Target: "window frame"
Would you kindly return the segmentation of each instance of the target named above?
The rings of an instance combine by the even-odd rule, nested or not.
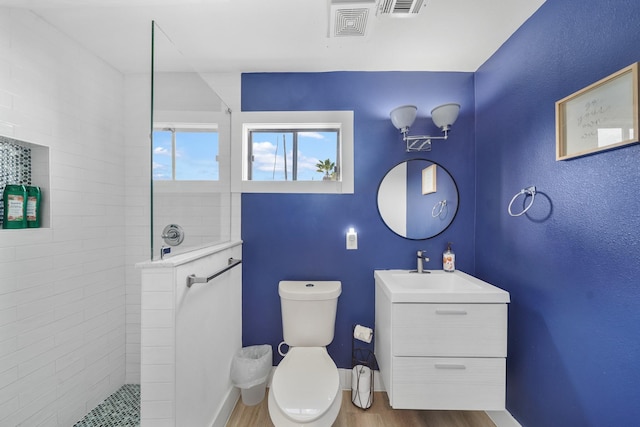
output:
[[[292,176],[291,181],[305,181],[297,179],[298,173],[298,139],[300,133],[309,132],[335,132],[337,136],[335,157],[336,171],[338,177],[341,177],[340,173],[341,145],[341,128],[303,128],[295,125],[285,128],[257,128],[252,127],[247,130],[247,162],[248,166],[246,181],[254,181],[253,178],[254,169],[252,165],[254,161],[253,142],[253,137],[254,133],[284,133],[293,134],[292,147],[292,163],[291,168]],[[272,182],[279,182],[283,180],[273,180]]]
[[[228,178],[224,180],[223,169],[223,162],[219,161],[223,158],[221,151],[223,148],[220,143],[221,135],[221,128],[219,123],[198,123],[176,122],[158,122],[153,124],[153,131],[159,130],[161,131],[170,128],[176,131],[215,132],[218,134],[218,153],[216,156],[216,162],[218,162],[218,179],[214,180],[175,180],[175,172],[172,172],[172,179],[152,179],[153,190],[160,194],[185,193],[196,193],[211,192],[218,193],[229,186]],[[175,141],[172,141],[172,167],[174,167],[175,155]]]
[[[234,121],[240,130],[241,138],[241,152],[237,153],[241,160],[241,169],[233,175],[237,177],[239,190],[244,193],[315,193],[338,194],[354,194],[354,165],[353,111],[283,111],[281,112],[240,112]],[[319,131],[338,130],[338,153],[336,161],[340,179],[333,181],[254,181],[248,180],[251,166],[250,158],[249,131],[272,131],[286,131],[309,131],[314,130]]]
[[[220,131],[218,123],[154,123],[153,132],[160,131],[169,131],[172,133],[171,140],[171,179],[153,179],[154,183],[163,182],[193,182],[216,183],[221,181],[220,160]],[[215,160],[218,164],[218,178],[205,180],[188,180],[176,179],[176,132],[191,132],[212,133],[216,133],[218,137],[218,152],[215,157]]]

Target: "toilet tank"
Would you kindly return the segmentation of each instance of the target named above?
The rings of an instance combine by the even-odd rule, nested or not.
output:
[[[279,293],[281,301],[283,332],[284,340],[289,346],[300,347],[324,347],[331,343],[334,337],[337,302],[338,298],[341,293],[341,281],[280,281],[279,286]]]

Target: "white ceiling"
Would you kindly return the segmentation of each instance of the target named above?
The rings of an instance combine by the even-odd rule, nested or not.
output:
[[[544,0],[427,0],[420,15],[409,18],[374,16],[368,19],[368,37],[328,38],[330,0],[0,0],[0,6],[27,8],[83,45],[123,73],[147,72],[149,68],[151,21],[155,21],[180,49],[192,67],[201,72],[298,71],[474,71],[494,53],[514,31],[540,7]]]

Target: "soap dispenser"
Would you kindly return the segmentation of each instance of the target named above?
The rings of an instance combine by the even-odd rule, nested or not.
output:
[[[446,272],[454,272],[455,270],[455,254],[452,250],[451,247],[452,243],[450,242],[449,241],[447,248],[443,253],[443,270]]]

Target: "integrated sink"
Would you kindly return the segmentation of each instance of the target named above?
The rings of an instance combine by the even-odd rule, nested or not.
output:
[[[441,270],[426,270],[422,273],[408,270],[376,270],[374,274],[377,286],[381,288],[389,298],[391,302],[430,302],[453,303],[508,303],[510,300],[508,292],[472,276],[460,271],[448,272]]]
[[[402,271],[391,275],[393,281],[403,287],[418,289],[449,290],[447,291],[463,291],[475,289],[480,289],[480,286],[467,280],[461,276],[440,270],[428,270],[427,273],[417,273],[413,271]]]

